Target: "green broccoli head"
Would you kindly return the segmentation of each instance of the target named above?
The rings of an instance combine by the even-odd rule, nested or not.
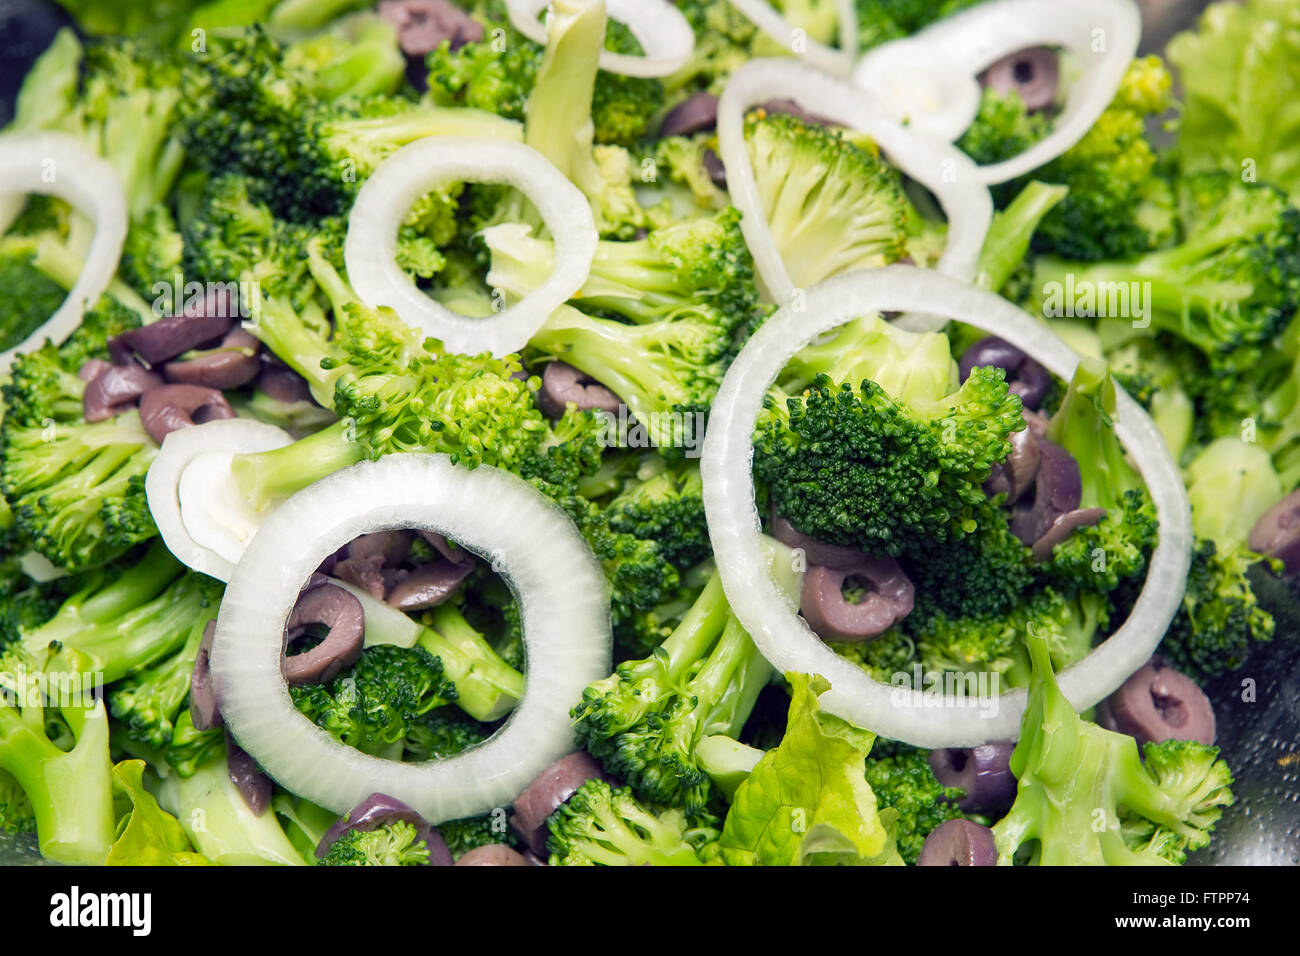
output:
[[[1019,397],[1008,391],[1001,368],[977,368],[957,391],[930,406],[912,407],[892,397],[873,381],[835,386],[827,376],[820,376],[804,396],[787,400],[784,412],[769,399],[767,419],[756,434],[754,474],[768,488],[777,511],[802,532],[820,540],[853,546],[874,554],[922,553],[936,542],[954,541],[974,531],[988,500],[982,487],[993,466],[1010,452],[1009,435],[1024,427]]]
[[[966,795],[964,790],[942,786],[935,777],[928,760],[929,751],[905,747],[897,753],[866,760],[866,777],[881,809],[892,808],[899,814],[896,825],[898,851],[907,865],[914,865],[919,857],[926,836],[944,821],[963,816],[956,803]]]
[[[906,250],[906,203],[896,170],[830,128],[805,122],[789,114],[757,112],[746,120],[746,142],[764,213],[793,285],[804,289],[841,272],[883,266],[902,258]]]
[[[610,526],[613,530],[656,541],[665,559],[679,568],[694,565],[709,555],[711,551],[704,515],[703,488],[698,463],[687,459],[670,463],[656,453],[648,453],[636,473],[608,505]]]
[[[395,821],[370,830],[351,829],[333,843],[318,865],[327,866],[419,866],[428,864],[429,849],[425,841],[420,839],[415,826],[405,821]]]
[[[550,835],[548,843],[552,865],[661,866],[700,865],[700,860],[688,839],[692,836],[681,813],[671,810],[657,812],[639,803],[628,788],[613,788],[603,780],[592,780],[583,784],[548,820]]]
[[[7,290],[0,308],[0,351],[17,346],[53,316],[66,298],[67,292],[59,284],[39,270],[33,263],[36,253],[36,243],[24,237],[21,241],[10,239],[0,241],[0,286]]]
[[[403,648],[390,645],[378,645],[364,649],[356,663],[327,684],[314,684],[291,687],[290,692],[296,706],[303,714],[343,743],[368,753],[379,754],[401,745],[421,717],[457,698],[455,686],[445,677],[441,660],[421,647]]]

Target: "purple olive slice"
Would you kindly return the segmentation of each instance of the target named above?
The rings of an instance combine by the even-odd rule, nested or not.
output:
[[[567,363],[555,361],[548,364],[543,371],[541,389],[538,395],[538,401],[543,413],[549,417],[557,419],[563,416],[567,403],[573,402],[579,410],[598,410],[617,414],[622,402],[614,392]]]
[[[126,410],[146,393],[163,385],[163,380],[158,374],[133,362],[123,365],[108,365],[88,382],[83,393],[83,416],[86,422],[103,421]]]
[[[256,380],[256,386],[270,398],[278,402],[291,403],[302,401],[311,401],[312,397],[306,380],[275,358],[272,353],[264,351],[259,356],[261,367]]]
[[[854,568],[841,569],[813,566],[806,572],[802,586],[800,610],[809,625],[823,640],[860,641],[877,637],[912,611],[914,596],[913,585],[894,558],[863,556]],[[843,586],[849,578],[854,578],[871,588],[857,604],[849,603],[843,593]]]
[[[373,793],[336,822],[327,830],[316,849],[316,858],[324,858],[333,844],[351,830],[370,831],[387,824],[397,822],[409,823],[415,828],[418,840],[424,841],[429,850],[428,866],[452,866],[453,862],[449,848],[439,832],[431,827],[424,817],[406,803],[382,793]]]
[[[213,420],[235,418],[236,413],[219,390],[193,385],[164,385],[145,392],[140,401],[140,414],[142,423],[150,436],[160,444],[169,433],[195,424]]]
[[[959,809],[969,812],[998,812],[1010,806],[1016,794],[1017,782],[1010,769],[1009,763],[1015,744],[1009,741],[996,741],[969,748],[943,748],[930,751],[929,763],[936,778],[943,786],[963,789],[967,795],[958,802]]]
[[[99,358],[91,358],[84,362],[78,371],[77,375],[78,379],[84,382],[91,382],[103,371],[111,367],[112,363]]]
[[[830,544],[816,540],[795,529],[791,523],[774,512],[771,521],[771,534],[778,540],[790,547],[800,549],[804,552],[807,564],[842,570],[855,568],[862,562],[864,555],[861,550],[848,546]]]
[[[169,382],[197,385],[218,389],[228,389],[242,387],[257,377],[261,369],[261,363],[257,356],[260,343],[242,327],[236,326],[229,331],[217,348],[187,360],[166,362],[162,370]]]
[[[962,356],[959,362],[960,380],[965,381],[975,367],[998,367],[1004,369],[1010,391],[1021,396],[1022,404],[1027,408],[1036,408],[1050,389],[1052,380],[1046,369],[1017,347],[999,337],[986,337],[971,345]]]
[[[1283,561],[1285,574],[1291,575],[1300,570],[1300,491],[1294,491],[1273,506],[1258,519],[1251,531],[1248,540],[1249,547],[1256,553]]]
[[[193,725],[197,731],[205,731],[221,726],[222,721],[211,678],[210,667],[210,656],[215,634],[216,621],[212,619],[205,627],[191,676],[189,708]]]
[[[304,653],[283,656],[282,671],[289,685],[325,683],[356,662],[362,652],[364,641],[364,611],[359,600],[346,590],[331,583],[302,592],[286,623],[286,647],[303,632],[308,624],[328,626],[328,634],[320,643]]]
[[[718,96],[705,92],[699,92],[692,95],[680,103],[667,113],[660,124],[659,137],[684,136],[716,128],[717,120]]]
[[[453,51],[468,43],[482,41],[484,34],[484,26],[449,0],[381,0],[376,11],[397,30],[399,47],[408,57],[422,57],[438,48],[443,42],[447,42]]]
[[[1046,533],[1058,517],[1078,508],[1082,497],[1081,471],[1078,463],[1068,451],[1046,438],[1038,438],[1040,465],[1035,477],[1033,501],[1023,500],[1014,508],[1010,522],[1010,530],[1026,545],[1031,545]]]
[[[1012,53],[989,66],[980,76],[981,86],[1002,93],[1017,92],[1029,113],[1045,110],[1055,103],[1059,87],[1059,58],[1056,52],[1046,47],[1032,47]]]
[[[1027,427],[1010,435],[1011,452],[1005,460],[995,465],[984,485],[985,491],[989,496],[1006,495],[1005,505],[1015,504],[1033,484],[1041,463],[1041,454],[1037,440]]]
[[[1213,744],[1216,733],[1215,715],[1210,700],[1197,684],[1187,676],[1167,666],[1157,657],[1148,662],[1098,707],[1098,723],[1116,732],[1133,736],[1140,746],[1148,742],[1159,743],[1169,739],[1197,741],[1208,746]]]
[[[726,168],[718,154],[711,149],[706,149],[703,155],[703,166],[711,181],[717,188],[724,191],[728,189]]]
[[[455,866],[528,866],[533,865],[519,852],[507,846],[500,844],[490,844],[477,847],[463,854],[456,862]]]
[[[989,828],[964,819],[953,819],[944,822],[927,836],[917,862],[917,866],[996,866],[998,857],[993,831]]]
[[[228,774],[243,798],[246,804],[255,816],[261,816],[270,804],[273,786],[271,780],[264,774],[250,755],[240,748],[227,731],[225,735]]]
[[[186,304],[181,315],[163,318],[150,324],[127,331],[114,340],[132,351],[150,366],[165,362],[185,352],[221,338],[230,330],[238,314],[232,296],[226,290],[215,290],[201,299],[196,299]]]
[[[1075,509],[1060,515],[1055,518],[1041,537],[1032,544],[1031,549],[1034,560],[1041,562],[1050,560],[1054,548],[1069,538],[1078,528],[1096,525],[1106,516],[1106,510],[1102,508],[1089,508],[1087,509]]]
[[[600,763],[584,751],[577,751],[558,760],[536,777],[514,802],[511,825],[528,848],[540,856],[545,854],[548,834],[547,821],[551,814],[588,780],[607,778]]]
[[[442,559],[431,564],[420,566],[395,583],[389,591],[386,600],[389,605],[407,612],[426,609],[440,604],[456,594],[462,581],[473,569],[473,564],[457,564]]]

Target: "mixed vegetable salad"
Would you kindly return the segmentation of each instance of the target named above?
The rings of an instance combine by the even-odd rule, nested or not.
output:
[[[1300,569],[1300,113],[1300,8],[1287,0],[1215,4],[1161,56],[1136,56],[1142,22],[1132,0],[465,0],[61,0],[69,21],[27,73],[0,149],[0,362],[0,828],[57,863],[371,865],[1168,865],[1205,846],[1232,795],[1232,753],[1219,753],[1206,681],[1240,668],[1255,644],[1282,638],[1268,603]]]

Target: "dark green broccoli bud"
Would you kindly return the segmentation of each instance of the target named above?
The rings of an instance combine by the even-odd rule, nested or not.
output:
[[[66,298],[66,290],[34,266],[32,262],[36,255],[34,243],[28,242],[6,241],[0,243],[0,285],[6,292],[0,308],[0,350],[7,350],[22,342],[48,320],[58,309]]]
[[[899,814],[896,825],[898,851],[907,865],[915,865],[926,836],[942,822],[963,816],[956,804],[966,793],[958,788],[943,787],[935,777],[928,761],[929,752],[921,749],[908,749],[898,754],[867,759],[866,777],[881,809],[892,808]]]
[[[863,380],[859,389],[847,383],[836,388],[829,377],[819,376],[804,397],[787,399],[784,411],[769,398],[767,422],[759,427],[755,443],[755,477],[768,487],[777,510],[800,531],[819,540],[853,546],[874,554],[924,553],[937,542],[954,541],[974,531],[988,501],[982,486],[992,466],[1010,453],[1009,435],[1024,427],[1019,397],[1008,391],[1003,370],[985,366],[974,371],[959,389],[931,406],[912,407],[891,397],[875,381]]]
[[[690,841],[699,837],[688,829],[685,819],[676,810],[657,812],[637,802],[629,788],[614,789],[603,780],[590,780],[583,784],[548,820],[549,837],[548,844],[552,865],[587,865],[620,866],[652,865],[663,866],[702,865]]]
[[[298,710],[343,743],[371,754],[383,754],[396,745],[400,747],[417,721],[431,711],[457,699],[456,687],[445,677],[442,662],[422,647],[404,648],[380,644],[365,649],[356,663],[333,679],[328,685],[316,684],[290,687],[290,693]]]
[[[688,567],[698,563],[710,554],[711,550],[704,514],[702,481],[697,463],[689,460],[669,463],[656,453],[650,453],[643,458],[641,467],[607,506],[610,529],[657,542],[665,559],[677,567]]]
[[[0,834],[8,835],[36,833],[36,820],[34,810],[28,797],[13,776],[0,770]]]
[[[982,1],[980,0],[884,0],[855,0],[859,35],[859,48],[864,51],[881,44],[909,36],[934,23]]]
[[[333,843],[319,865],[326,866],[420,866],[429,864],[429,849],[425,841],[419,838],[415,826],[404,821],[395,821],[370,830],[351,829]]]
[[[1049,117],[1043,113],[1030,114],[1020,96],[1014,90],[1004,93],[990,87],[983,91],[977,115],[956,145],[979,165],[988,165],[1005,161],[1020,154],[1050,133],[1052,125]]]
[[[495,727],[473,719],[457,707],[449,706],[435,709],[412,722],[404,740],[404,759],[418,761],[451,757],[480,744],[495,732]]]
[[[807,288],[823,280],[846,271],[879,267],[901,259],[906,250],[906,203],[896,170],[830,128],[804,122],[790,114],[766,114],[759,110],[746,120],[746,142],[764,212],[794,287]]]
[[[85,385],[76,374],[87,359],[106,356],[107,339],[138,325],[139,316],[107,297],[84,317],[82,324],[61,347],[51,343],[15,359],[10,380],[1,390],[6,410],[0,436],[0,485],[19,531],[35,549],[60,568],[73,571],[102,565],[156,534],[142,481],[158,450],[134,411],[100,422],[86,423],[82,415],[82,396]]]
[[[438,826],[438,831],[445,841],[454,858],[458,858],[468,852],[481,846],[494,845],[516,846],[518,841],[511,828],[507,825],[505,813],[501,811],[445,822]]]
[[[1153,506],[1146,492],[1140,488],[1124,491],[1120,508],[1110,510],[1097,524],[1077,529],[1063,542],[1054,547],[1050,560],[1041,569],[1042,576],[1054,586],[1065,591],[1081,589],[1107,593],[1114,591],[1121,583],[1142,577],[1158,536],[1158,524]]]
[[[129,285],[140,295],[153,299],[155,283],[161,282],[174,283],[176,274],[181,271],[184,243],[170,210],[165,204],[159,203],[150,206],[140,218],[131,223],[124,245],[120,270]]]
[[[998,615],[1020,600],[1022,593],[1034,579],[1029,549],[1011,533],[1006,512],[990,505],[974,508],[975,529],[954,541],[920,541],[900,556],[900,562],[916,590],[915,613],[925,616],[933,610],[960,615]]]

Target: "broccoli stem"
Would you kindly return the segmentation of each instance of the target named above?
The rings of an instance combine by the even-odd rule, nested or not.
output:
[[[231,471],[237,485],[255,507],[260,510],[268,506],[272,501],[286,498],[305,487],[341,469],[361,461],[364,456],[362,445],[348,439],[348,422],[340,421],[290,445],[272,451],[237,455],[232,459]]]
[[[67,290],[71,291],[82,271],[84,264],[84,255],[79,255],[52,235],[40,237],[36,245],[36,253],[32,261],[33,267]],[[149,324],[158,318],[150,306],[129,286],[116,275],[110,282],[106,291],[123,305],[140,315],[142,324]]]
[[[1069,187],[1031,181],[1008,206],[994,217],[980,254],[975,282],[979,287],[995,291],[1000,290],[1027,255],[1032,237],[1043,217],[1067,195]]]
[[[251,330],[276,356],[306,380],[313,398],[325,408],[332,408],[334,399],[334,383],[338,373],[322,368],[322,361],[330,356],[325,340],[306,325],[285,297],[261,298],[256,321]]]
[[[486,722],[497,720],[507,715],[524,695],[524,676],[504,661],[478,631],[473,628],[454,605],[442,604],[431,613],[431,626],[422,630],[418,643],[442,661],[444,674],[455,685],[458,695],[455,703],[468,714],[478,720]]]
[[[48,739],[43,726],[42,707],[24,707],[21,715],[12,707],[0,703],[0,766],[18,781],[33,807],[41,853],[48,860],[75,865],[103,864],[114,841],[114,815],[112,803],[111,763],[109,755],[109,721],[102,702],[96,701],[88,706],[84,702],[59,708],[77,743],[66,751]],[[57,677],[60,672],[47,672]]]

